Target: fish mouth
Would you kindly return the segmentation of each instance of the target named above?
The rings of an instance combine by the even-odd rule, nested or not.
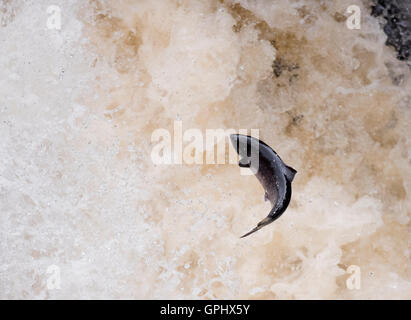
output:
[[[238,152],[239,148],[239,134],[231,134],[230,136],[230,140],[235,150]]]
[[[247,151],[248,141],[249,137],[245,135],[237,134],[230,134],[230,140],[234,148],[237,152],[238,154],[243,153],[245,152],[247,155]]]

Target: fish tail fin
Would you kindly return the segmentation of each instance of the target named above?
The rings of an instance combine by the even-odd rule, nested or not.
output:
[[[241,238],[247,237],[249,235],[259,230],[260,229],[262,228],[260,227],[256,227],[249,232],[240,237]]]
[[[260,221],[256,227],[249,232],[240,237],[241,238],[247,237],[249,235],[259,230],[266,225],[267,225],[275,220],[275,219],[271,218],[273,217],[267,216],[267,217]]]

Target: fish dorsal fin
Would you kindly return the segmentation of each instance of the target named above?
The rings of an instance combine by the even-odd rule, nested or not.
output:
[[[284,171],[286,171],[285,175],[286,175],[290,182],[292,182],[296,173],[297,173],[297,171],[291,167],[286,165],[286,170]]]

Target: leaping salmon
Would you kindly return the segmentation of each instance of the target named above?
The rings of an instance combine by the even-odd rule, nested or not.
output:
[[[279,218],[287,208],[291,199],[292,190],[291,184],[297,171],[291,167],[286,165],[272,148],[263,142],[253,137],[239,134],[231,134],[230,139],[235,149],[240,157],[239,166],[251,169],[265,190],[265,201],[269,200],[273,207],[267,217],[260,221],[255,228],[241,237],[241,239],[255,232]]]

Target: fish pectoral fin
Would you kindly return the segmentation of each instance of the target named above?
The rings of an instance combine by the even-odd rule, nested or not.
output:
[[[268,201],[269,200],[267,191],[265,191],[264,197],[264,201]]]
[[[245,158],[244,158],[240,160],[238,164],[240,167],[245,168],[250,168],[251,163],[249,159]]]

